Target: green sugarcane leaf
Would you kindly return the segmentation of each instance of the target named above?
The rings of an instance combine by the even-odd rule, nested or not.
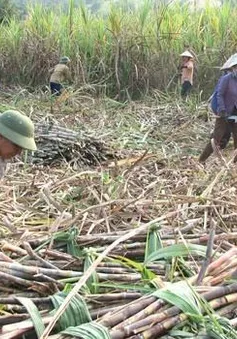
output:
[[[61,316],[57,324],[60,330],[63,330],[70,326],[77,326],[87,322],[91,321],[91,317],[86,304],[83,298],[78,294],[72,298],[64,313]],[[63,292],[59,292],[50,297],[51,300],[54,306],[54,310],[53,313],[58,310],[61,305],[64,301],[67,295],[67,294]]]
[[[63,292],[67,294],[70,293],[73,288],[72,284],[68,283],[66,283],[64,287]]]
[[[159,232],[157,228],[157,227],[152,226],[149,230],[147,234],[146,242],[145,255],[145,262],[149,256],[156,252],[163,247]]]
[[[30,316],[34,326],[37,336],[37,337],[41,337],[45,329],[45,327],[39,311],[35,304],[34,305],[33,301],[28,298],[22,297],[15,297],[26,309]]]
[[[204,317],[205,325],[205,330],[208,336],[213,339],[227,339],[225,338],[232,339],[236,339],[237,337],[237,333],[235,329],[231,326],[229,319],[222,317],[217,316],[219,315],[214,314],[211,316]]]
[[[193,333],[192,333],[185,331],[177,330],[173,330],[169,332],[170,336],[180,338],[195,338]]]
[[[140,292],[146,294],[148,294],[154,291],[154,288],[151,287],[147,285],[148,286],[144,285],[146,286],[137,283],[135,284],[128,284],[110,283],[106,283],[102,282],[98,284],[99,287],[104,288],[110,288],[122,290],[129,291],[133,291]]]
[[[143,264],[143,269],[141,273],[142,274],[142,278],[145,280],[149,280],[150,281],[156,278],[158,276],[149,269],[147,269]]]
[[[97,294],[99,289],[98,287],[98,283],[99,281],[98,276],[96,272],[97,271],[94,271],[89,278],[86,283],[87,286],[90,292],[94,294]],[[84,262],[84,272],[86,272],[93,263],[93,259],[94,259],[92,254],[90,253],[86,253],[86,256]]]
[[[75,327],[70,327],[61,333],[67,335],[74,337],[84,339],[111,339],[111,337],[107,328],[98,323],[94,322],[88,322],[90,323],[83,324],[79,326]]]
[[[131,267],[135,269],[139,272],[142,272],[143,268],[143,264],[138,262],[122,256],[116,256],[116,262],[120,263],[120,264],[125,266],[126,267],[132,268]]]
[[[174,284],[168,283],[167,282],[167,286],[153,293],[153,295],[166,301],[173,305],[177,306],[183,312],[190,315],[197,316],[202,316],[202,309],[201,304],[199,299],[195,293],[190,287],[187,282],[183,281]]]
[[[207,256],[206,255],[206,246],[191,244],[186,244],[188,245],[182,244],[176,244],[160,249],[154,253],[149,256],[146,260],[146,264],[150,262],[156,261],[164,258],[167,259],[175,257],[182,257],[190,255],[197,255],[203,257]]]
[[[77,257],[81,257],[82,256],[82,252],[80,248],[77,243],[76,239],[78,235],[78,229],[74,227],[73,227],[69,230],[68,234],[67,247],[67,253],[68,253],[72,255]]]
[[[145,267],[143,263],[140,263],[135,261],[121,256],[117,256],[118,259],[121,259],[115,261],[118,262],[123,265],[125,264],[127,267],[131,268],[131,267],[135,269],[136,270],[141,273],[143,279],[146,280],[151,280],[155,278],[156,276],[156,274],[151,271],[151,270],[146,267]]]
[[[82,251],[77,243],[76,239],[78,235],[78,231],[75,227],[71,227],[67,232],[58,232],[54,234],[53,238],[55,242],[60,243],[65,243],[67,247],[67,253],[77,257],[82,257]]]

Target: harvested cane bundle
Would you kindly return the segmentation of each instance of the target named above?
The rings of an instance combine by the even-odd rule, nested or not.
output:
[[[61,126],[55,121],[48,121],[44,120],[35,124],[35,139],[37,144],[38,150],[28,158],[31,163],[41,165],[51,165],[63,161],[69,162],[78,166],[85,165],[92,166],[113,157],[105,143],[92,137],[84,137],[77,132]]]
[[[226,281],[234,279],[236,275],[237,259],[237,248],[232,248],[209,265],[205,275],[202,280],[202,286],[196,286],[197,274],[187,279],[172,284],[168,284],[162,289],[149,288],[143,292],[135,282],[143,280],[139,273],[117,262],[103,262],[97,267],[96,274],[99,282],[105,281],[111,283],[112,288],[111,292],[108,285],[105,293],[97,294],[89,293],[90,283],[83,292],[88,311],[92,320],[107,330],[111,339],[123,339],[127,338],[138,339],[144,338],[148,339],[159,338],[170,331],[177,325],[182,327],[184,322],[189,319],[190,314],[196,315],[197,319],[214,310],[221,315],[231,319],[236,318],[235,311],[237,303],[237,282],[226,285]],[[37,255],[32,256],[34,260],[47,253],[47,257],[44,259],[45,267],[41,267],[37,262],[31,266],[25,265],[25,260],[30,260],[27,257],[23,260],[24,264],[14,261],[6,256],[2,257],[0,268],[0,274],[2,283],[1,289],[8,288],[6,295],[2,289],[0,297],[0,304],[4,306],[4,311],[10,313],[14,311],[15,315],[7,314],[0,317],[0,337],[4,335],[9,338],[16,338],[18,334],[24,335],[33,330],[34,325],[27,313],[27,305],[34,303],[41,315],[43,324],[47,325],[52,318],[52,294],[55,301],[60,290],[64,290],[65,284],[77,282],[83,274],[82,260],[79,258],[79,266],[72,266],[69,271],[68,263],[61,268],[57,267],[59,252],[54,249],[47,251],[40,250]],[[124,292],[116,291],[116,277],[129,283],[124,286]],[[64,260],[72,261],[70,266],[77,261],[71,254],[61,254]],[[65,332],[61,332],[51,338],[65,339]],[[196,330],[201,331],[205,320],[211,321],[215,311],[211,317],[203,318],[203,323]],[[77,313],[81,313],[81,308],[75,308],[74,301],[71,305],[77,318]],[[200,304],[198,295],[206,301]],[[66,324],[71,327],[75,325],[75,321]],[[236,338],[236,333],[233,329],[233,336],[227,338]],[[153,262],[152,265],[161,265],[161,262]],[[29,300],[22,303],[22,296]],[[77,322],[74,331],[79,330]],[[66,314],[71,314],[70,306]],[[123,286],[118,282],[119,290]],[[194,320],[190,319],[191,327]],[[28,289],[22,292],[23,287]],[[128,291],[130,285],[133,289]],[[144,281],[145,287],[148,281]],[[33,255],[29,252],[29,257]],[[10,288],[15,288],[11,292]]]

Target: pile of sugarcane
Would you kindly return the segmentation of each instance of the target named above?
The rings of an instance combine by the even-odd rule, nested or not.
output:
[[[109,338],[113,339],[134,338],[160,338],[178,325],[182,327],[190,317],[181,308],[161,297],[159,293],[167,288],[174,291],[181,284],[187,284],[186,289],[192,286],[194,292],[208,302],[208,306],[200,308],[200,314],[207,314],[212,308],[218,315],[231,319],[233,328],[237,325],[235,311],[237,304],[237,284],[233,281],[237,274],[237,248],[230,243],[236,234],[227,234],[223,243],[224,234],[205,234],[197,236],[190,234],[185,235],[192,242],[185,246],[197,246],[194,252],[184,254],[185,262],[180,257],[176,258],[175,269],[173,276],[173,285],[166,285],[170,275],[169,268],[173,260],[164,255],[165,251],[174,246],[184,245],[181,239],[174,240],[175,233],[161,234],[163,256],[146,261],[145,255],[145,241],[149,243],[148,235],[144,233],[133,237],[122,243],[97,265],[96,270],[82,290],[84,312],[88,312],[88,319],[82,321],[108,330]],[[46,327],[54,317],[52,312],[64,299],[63,293],[68,283],[74,284],[83,276],[84,272],[92,263],[94,258],[102,252],[106,246],[125,234],[125,232],[115,232],[110,235],[100,234],[76,236],[70,239],[67,232],[46,242],[44,238],[38,242],[33,239],[15,244],[7,242],[2,242],[0,257],[0,276],[1,280],[0,293],[0,303],[5,314],[0,317],[0,335],[4,338],[14,338],[36,332],[28,311],[29,302],[37,307],[43,323]],[[138,265],[145,267],[153,275],[153,279],[147,280]],[[206,259],[202,260],[201,251],[203,246],[195,244],[207,245]],[[67,331],[50,336],[56,338],[68,338]],[[183,264],[189,267],[189,271],[185,278],[185,270],[178,274]],[[214,256],[210,257],[208,251],[210,244],[215,251]],[[69,254],[69,247],[73,245],[75,254]],[[210,260],[207,266],[204,260]],[[230,280],[232,284],[225,284]],[[231,248],[225,253],[227,247]],[[72,324],[77,330],[77,325]],[[139,246],[144,241],[144,245]]]
[[[101,313],[90,310],[90,322],[98,323],[109,330],[109,338],[114,339],[122,339],[127,338],[134,339],[145,338],[149,339],[154,338],[160,338],[166,333],[179,324],[184,326],[189,316],[181,311],[179,307],[171,305],[164,300],[158,297],[156,293],[143,296],[135,292],[131,293],[117,293],[105,295],[91,295],[86,297],[88,308],[98,304],[102,305],[112,303],[117,303],[116,307],[105,310]],[[237,326],[236,312],[237,300],[237,282],[227,286],[208,287],[202,286],[193,289],[203,300],[208,302],[208,306],[214,310],[216,310],[216,314],[222,317],[231,318],[230,323],[233,327]],[[12,306],[12,311],[20,313],[5,318],[1,317],[0,322],[1,326],[0,335],[4,335],[8,338],[15,338],[28,333],[34,329],[33,323],[29,320],[22,302],[21,297],[16,298],[1,298],[1,302]],[[32,298],[31,301],[41,310],[42,318],[44,325],[49,324],[53,317],[49,310],[53,309],[53,303],[51,298]],[[52,338],[67,338],[68,336],[62,333],[49,337]],[[205,307],[199,312],[205,314]],[[8,321],[7,326],[3,323]],[[230,335],[228,338],[235,338]],[[177,288],[174,283],[173,288]],[[122,306],[122,302],[126,304]],[[186,288],[189,288],[187,284]]]
[[[180,239],[178,231],[185,235],[185,240],[190,244],[203,245],[207,245],[211,235],[207,232],[201,232],[195,229],[197,228],[192,229],[195,233],[185,233],[191,229],[185,225],[184,227],[176,230],[168,230],[164,231],[155,229],[153,233],[158,233],[164,247],[180,243],[182,244],[184,240]],[[101,253],[106,247],[127,233],[127,231],[116,231],[108,234],[102,233],[98,233],[75,236],[75,241],[78,246],[82,248],[93,248],[97,253]],[[147,239],[147,235],[144,231],[143,233],[136,235],[130,239],[124,241],[118,245],[110,253],[115,256],[123,256],[132,259],[144,258]],[[233,229],[233,232],[226,233],[224,232],[216,232],[213,238],[214,240],[213,248],[222,253],[230,249],[235,245],[237,236],[237,231]],[[42,246],[47,241],[48,237],[43,235],[39,238],[35,238],[29,239],[29,243],[34,247]],[[70,231],[66,232],[63,232],[65,242],[70,236]],[[65,252],[66,250],[66,243],[61,242],[61,250]],[[21,255],[26,255],[27,251],[20,250]],[[8,249],[8,245],[5,245],[4,248]]]
[[[105,160],[112,157],[112,153],[108,149],[103,141],[91,136],[84,136],[73,130],[62,126],[51,118],[49,121],[44,120],[35,124],[35,131],[37,147],[38,149],[31,155],[29,155],[28,159],[31,163],[39,165],[46,165],[57,164],[63,161],[74,165],[81,166],[86,165],[90,166],[94,165],[95,166]]]

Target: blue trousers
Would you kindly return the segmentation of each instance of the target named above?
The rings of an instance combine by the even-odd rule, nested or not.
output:
[[[55,96],[60,96],[61,94],[62,85],[58,83],[50,82],[50,84],[51,94]]]

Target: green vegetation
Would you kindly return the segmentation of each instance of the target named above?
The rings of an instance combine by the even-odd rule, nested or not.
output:
[[[28,8],[28,15],[23,22],[14,17],[4,21],[1,25],[0,45],[1,71],[1,82],[8,84],[18,84],[29,87],[47,84],[49,76],[48,69],[57,62],[60,55],[69,55],[72,60],[72,69],[77,87],[87,84],[93,85],[98,92],[102,92],[122,100],[136,98],[154,88],[162,91],[175,90],[178,77],[177,67],[179,62],[179,53],[188,47],[194,52],[197,58],[196,90],[209,95],[219,74],[217,67],[235,50],[235,38],[237,33],[236,10],[227,5],[217,8],[209,7],[192,13],[190,8],[179,4],[163,5],[155,8],[147,1],[137,9],[131,12],[111,6],[108,16],[93,14],[84,6],[76,8],[74,1],[70,0],[67,13],[60,8],[49,10],[40,5]]]
[[[17,13],[17,6],[10,0],[0,0],[0,21],[1,23],[6,20],[11,18],[11,17]]]

